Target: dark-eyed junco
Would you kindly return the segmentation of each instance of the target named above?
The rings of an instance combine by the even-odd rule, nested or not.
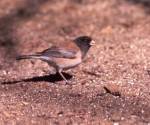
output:
[[[91,37],[87,36],[81,36],[73,40],[72,41],[72,42],[67,44],[67,45],[63,47],[64,46],[53,46],[41,52],[38,52],[34,54],[28,55],[21,55],[16,58],[17,60],[26,59],[39,59],[46,62],[51,66],[53,66],[63,79],[68,83],[67,79],[66,79],[62,73],[62,70],[64,70],[72,68],[78,65],[82,62],[88,51],[91,46],[95,44]]]

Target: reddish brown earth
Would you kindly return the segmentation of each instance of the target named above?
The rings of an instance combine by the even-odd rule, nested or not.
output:
[[[0,3],[0,82],[0,124],[3,125],[86,125],[150,125],[150,4],[149,0],[63,0],[1,0]],[[67,43],[68,37],[75,37],[80,35],[90,35],[96,40],[96,45],[90,50],[86,60],[83,64],[66,72],[66,77],[70,79],[70,85],[65,85],[64,81],[60,79],[59,75],[54,75],[54,70],[46,64],[40,61],[28,60],[17,62],[14,58],[20,53],[24,53],[28,54],[43,50],[54,44]]]

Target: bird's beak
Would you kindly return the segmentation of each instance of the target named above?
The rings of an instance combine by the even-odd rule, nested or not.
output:
[[[91,46],[95,45],[95,43],[96,43],[93,39],[90,43]]]

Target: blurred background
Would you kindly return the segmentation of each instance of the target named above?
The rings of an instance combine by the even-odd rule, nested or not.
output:
[[[131,125],[143,125],[150,124],[150,68],[150,20],[150,0],[60,0],[1,0],[0,3],[0,74],[0,123],[5,125],[10,124],[30,124],[75,125],[81,124],[86,125],[96,124],[109,125]],[[18,54],[29,54],[43,50],[54,44],[58,44],[68,42],[70,37],[76,37],[81,35],[90,35],[96,41],[96,45],[91,49],[85,62],[77,68],[67,71],[67,75],[72,78],[70,80],[73,85],[69,86],[64,85],[62,80],[58,79],[54,74],[53,69],[43,62],[34,60],[17,62],[15,59]]]

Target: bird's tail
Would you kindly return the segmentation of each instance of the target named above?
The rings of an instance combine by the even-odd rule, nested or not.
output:
[[[41,54],[34,54],[32,55],[21,55],[16,57],[16,60],[29,59],[41,59]]]

